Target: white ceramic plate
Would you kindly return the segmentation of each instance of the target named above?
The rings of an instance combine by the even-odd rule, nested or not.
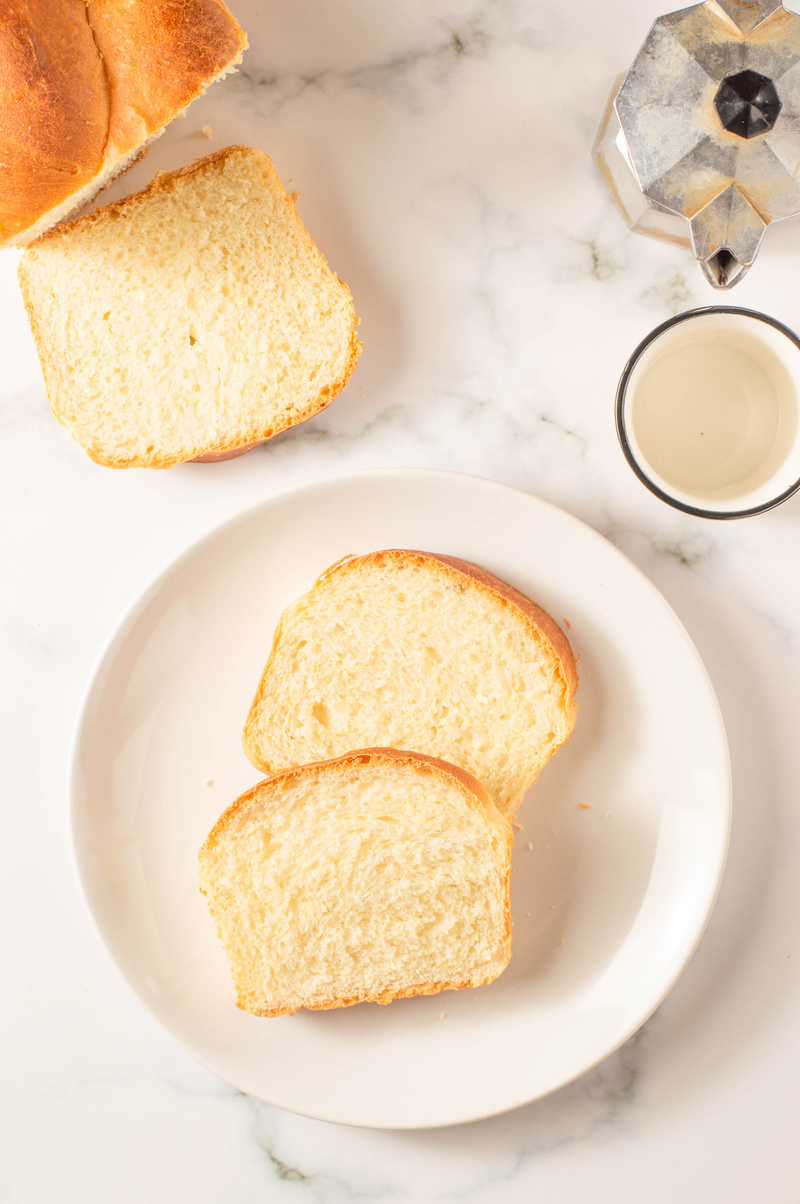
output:
[[[423,1128],[481,1118],[541,1097],[579,1076],[623,1043],[658,1005],[690,957],[713,905],[725,858],[730,810],[729,764],[723,727],[709,678],[683,627],[652,584],[612,544],[571,516],[523,493],[480,479],[435,471],[401,469],[340,475],[274,497],[214,532],[176,561],[134,605],[108,644],[90,686],[77,730],[73,762],[73,832],[79,871],[99,932],[131,985],[153,1014],[194,1057],[241,1090],[307,1116],[365,1126]],[[581,675],[577,728],[522,804],[513,865],[514,956],[506,972],[487,988],[268,1020],[238,1012],[225,959],[197,882],[197,850],[222,809],[258,778],[241,750],[241,728],[282,608],[341,556],[395,545],[439,551],[474,561],[519,588],[570,627]]]

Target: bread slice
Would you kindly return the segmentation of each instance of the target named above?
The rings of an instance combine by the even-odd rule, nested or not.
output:
[[[448,556],[394,549],[345,559],[328,570],[308,593],[285,610],[244,728],[244,752],[264,772],[331,757],[374,742],[443,757],[471,773],[484,785],[502,812],[511,814],[548,759],[567,739],[574,723],[577,676],[573,653],[563,632],[541,608],[507,584],[474,565]]]
[[[494,979],[507,965],[511,952],[509,897],[511,830],[479,783],[458,768],[419,754],[374,748],[351,753],[336,760],[299,767],[263,781],[234,802],[217,822],[200,851],[200,882],[231,966],[239,1008],[259,1015],[279,1016],[301,1008],[324,1009],[481,985]]]
[[[96,462],[111,467],[165,467],[204,456],[215,457],[265,440],[326,408],[345,384],[358,358],[357,322],[348,288],[333,274],[303,226],[267,154],[236,145],[202,159],[192,167],[158,176],[146,190],[50,232],[22,253],[19,274],[54,413]]]
[[[141,154],[145,147],[209,85],[235,69],[248,42],[223,0],[134,0],[4,0],[0,31],[0,245],[25,245],[86,203]]]

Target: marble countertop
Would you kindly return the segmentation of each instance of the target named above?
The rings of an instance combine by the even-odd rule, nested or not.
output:
[[[108,196],[124,195],[164,170],[236,141],[261,147],[272,156],[312,235],[354,294],[365,351],[350,385],[328,411],[235,462],[158,471],[108,471],[93,464],[51,416],[16,280],[17,252],[0,256],[0,350],[5,792],[0,870],[3,933],[1,1199],[11,1204],[56,1200],[124,1204],[384,1200],[627,1204],[794,1203],[800,1199],[797,1168],[797,1083],[800,1076],[800,741],[800,573],[800,496],[759,518],[720,524],[679,514],[650,496],[627,469],[613,433],[613,391],[627,355],[646,332],[671,314],[717,299],[686,252],[628,234],[594,170],[589,151],[611,82],[628,65],[662,4],[648,0],[546,5],[536,0],[407,0],[402,6],[365,0],[238,0],[234,7],[252,42],[241,70],[199,100]],[[710,671],[728,729],[734,772],[734,824],[727,872],[706,935],[678,984],[644,1028],[602,1065],[553,1096],[491,1121],[427,1132],[365,1131],[304,1119],[241,1095],[194,1063],[163,1034],[127,987],[92,931],[74,878],[69,847],[65,774],[72,726],[90,668],[106,636],[132,597],[181,550],[216,524],[273,492],[333,471],[387,465],[436,466],[494,478],[556,503],[605,534],[656,583],[687,627]],[[792,223],[769,231],[755,268],[729,298],[800,328],[800,226]]]

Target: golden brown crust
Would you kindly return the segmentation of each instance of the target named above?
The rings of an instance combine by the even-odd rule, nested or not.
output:
[[[357,363],[362,345],[356,334],[359,320],[354,311],[350,289],[338,278],[335,282],[345,295],[351,314],[348,354],[342,373],[333,383],[325,385],[302,409],[282,414],[279,419],[256,431],[248,430],[246,437],[235,431],[225,443],[212,442],[197,455],[186,453],[163,454],[155,448],[146,461],[139,457],[125,458],[113,455],[105,449],[83,446],[90,458],[101,466],[113,468],[144,467],[161,469],[172,467],[188,461],[212,463],[233,458],[315,416],[330,405],[346,385]],[[36,250],[60,239],[76,228],[84,231],[99,223],[104,224],[122,214],[129,215],[152,201],[154,197],[176,195],[189,184],[193,175],[240,156],[259,158],[273,188],[280,190],[280,199],[296,228],[297,234],[309,254],[326,261],[297,214],[294,204],[281,183],[270,157],[262,151],[236,144],[217,151],[175,171],[158,173],[146,188],[88,214],[63,222],[37,239],[32,248]],[[49,373],[50,354],[45,333],[37,319],[27,278],[26,254],[22,255],[18,269],[18,279],[42,366],[52,411],[61,425],[67,425],[59,408],[59,400],[50,386]]]
[[[563,630],[545,610],[512,586],[475,564],[447,555],[406,550],[400,550],[400,556],[416,556],[437,561],[456,573],[467,577],[507,604],[519,611],[533,631],[544,636],[552,651],[566,686],[566,730],[562,740],[551,749],[553,754],[568,740],[574,726],[576,715],[575,695],[579,684],[576,661],[572,647]]]
[[[110,110],[105,162],[120,160],[186,108],[220,72],[241,55],[247,44],[244,33],[222,0],[135,0],[86,0],[86,7],[98,53],[109,82]]]
[[[294,1014],[303,1008],[307,1010],[326,1010],[354,1006],[361,1003],[373,1003],[387,1005],[397,999],[426,995],[437,994],[445,990],[456,990],[476,988],[491,982],[503,971],[510,958],[510,946],[509,956],[498,969],[488,972],[485,976],[458,981],[439,981],[432,983],[423,983],[397,989],[346,997],[331,997],[325,1000],[282,1008],[261,1009],[245,997],[237,998],[236,1005],[241,1010],[260,1017],[271,1018]]]
[[[441,554],[425,553],[414,553],[433,558],[472,578],[496,594],[500,595],[522,612],[531,624],[546,637],[558,657],[567,687],[568,704],[574,709],[574,700],[579,681],[574,653],[566,634],[554,619],[544,610],[524,594],[479,566],[463,560]]]
[[[108,127],[109,106],[106,80],[81,0],[4,0],[0,31],[0,245],[31,226],[42,214],[82,188],[101,170]]]
[[[115,167],[161,130],[237,60],[247,45],[246,37],[223,0],[33,0],[4,0],[0,32],[0,246],[12,240],[24,242],[24,233],[96,181],[98,190]]]
[[[225,810],[211,830],[201,849],[201,853],[223,833],[227,831],[252,802],[256,801],[266,785],[273,787],[292,779],[305,776],[309,773],[334,772],[343,765],[361,763],[365,765],[382,761],[398,761],[417,764],[424,763],[440,773],[455,779],[461,792],[471,808],[485,814],[489,808],[495,811],[495,806],[489,794],[472,774],[446,761],[422,753],[381,747],[370,747],[349,752],[338,757],[322,761],[309,763],[273,773],[240,796]]]
[[[512,933],[510,903],[511,852],[514,840],[510,822],[500,815],[487,791],[469,772],[441,759],[417,752],[387,748],[373,747],[354,751],[326,761],[312,763],[279,772],[267,778],[237,798],[218,819],[200,850],[199,857],[202,866],[204,856],[218,839],[230,830],[265,789],[310,773],[335,772],[344,765],[395,762],[426,766],[455,783],[469,808],[486,817],[490,813],[500,821],[505,838],[503,869],[504,911],[504,928],[501,951],[497,965],[480,978],[422,983],[395,989],[384,988],[347,997],[332,996],[328,999],[269,1009],[259,1008],[249,996],[239,995],[236,1001],[237,1007],[252,1014],[272,1018],[293,1013],[304,1007],[310,1010],[324,1010],[352,1006],[364,1002],[387,1004],[399,998],[440,993],[444,990],[477,987],[492,981],[507,965],[512,953]],[[207,894],[201,883],[200,892]]]
[[[354,370],[361,352],[362,344],[356,335],[355,330],[360,321],[353,311],[353,317],[347,361],[343,373],[330,385],[325,387],[300,415],[284,415],[280,421],[265,429],[261,437],[244,445],[239,445],[234,442],[192,458],[192,463],[217,463],[237,458],[318,414],[328,407],[343,390]],[[151,467],[166,468],[185,461],[162,457],[160,462],[147,465]],[[352,301],[351,293],[343,281],[339,280],[339,285],[345,290]],[[110,467],[127,467],[123,464],[109,464],[105,461],[99,461]]]
[[[145,188],[86,214],[64,221],[55,229],[48,231],[36,240],[35,248],[46,246],[48,242],[59,240],[73,228],[87,229],[98,223],[103,224],[123,213],[129,214],[146,204],[155,196],[162,195],[169,196],[179,192],[197,171],[204,171],[214,164],[240,154],[263,156],[271,165],[271,161],[265,153],[239,144],[234,144],[198,159],[188,166],[168,172],[159,172]]]
[[[318,589],[335,573],[346,571],[367,560],[393,559],[402,563],[417,559],[434,562],[443,567],[450,578],[467,577],[469,581],[488,591],[504,605],[510,605],[521,613],[526,623],[538,634],[543,635],[552,649],[566,687],[567,727],[566,735],[554,752],[566,742],[574,726],[576,711],[575,696],[579,681],[574,653],[565,633],[550,615],[521,592],[482,568],[469,562],[445,555],[409,549],[388,549],[377,552],[345,556],[325,570],[315,582],[312,591]],[[263,697],[265,686],[284,633],[285,623],[291,615],[291,607],[281,615],[274,635],[271,650],[248,714],[243,733],[243,745],[245,754],[254,766],[267,773],[271,772],[271,766],[260,757],[256,742],[251,736],[252,719]]]

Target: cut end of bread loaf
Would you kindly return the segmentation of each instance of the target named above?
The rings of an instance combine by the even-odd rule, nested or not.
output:
[[[187,168],[158,176],[146,190],[60,227],[40,239],[23,254],[18,272],[54,413],[96,462],[111,467],[163,467],[201,458],[227,458],[228,453],[262,442],[323,410],[345,386],[360,353],[352,298],[307,234],[267,155],[260,151],[234,145]]]
[[[139,0],[134,4],[111,4],[95,1],[53,5],[52,0],[27,0],[26,5],[15,5],[0,26],[0,190],[0,246],[25,246],[85,205],[142,154],[145,148],[209,86],[235,69],[247,47],[246,36],[222,0],[183,0],[179,6],[166,0]]]
[[[302,1008],[325,1009],[482,985],[494,979],[507,965],[511,952],[509,897],[511,830],[477,780],[438,759],[395,750],[372,748],[281,773],[262,782],[235,801],[215,825],[200,852],[200,881],[231,967],[239,1008],[263,1016],[281,1016]]]
[[[442,757],[470,772],[483,784],[503,813],[512,813],[551,756],[569,738],[575,719],[576,666],[572,649],[562,630],[545,611],[512,587],[477,566],[450,557],[417,551],[393,549],[345,559],[325,572],[309,593],[285,610],[244,728],[244,749],[251,762],[264,771],[325,759],[373,742]]]

